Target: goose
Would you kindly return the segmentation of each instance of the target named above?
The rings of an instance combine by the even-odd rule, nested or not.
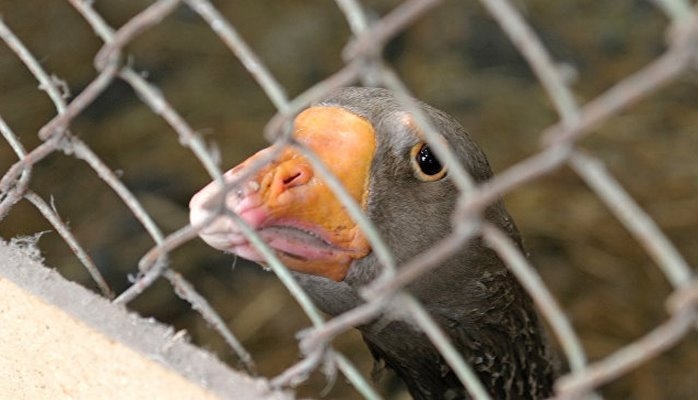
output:
[[[390,91],[380,88],[350,87],[337,90],[299,113],[294,121],[293,139],[313,151],[339,180],[374,225],[400,265],[424,251],[451,232],[451,218],[459,193],[449,176],[446,166],[439,161],[413,120]],[[254,166],[274,149],[265,148],[223,175],[228,183],[248,175],[247,179],[225,194],[226,207],[254,229],[289,269],[319,308],[334,317],[363,303],[358,290],[374,280],[382,269],[367,239],[329,187],[295,146],[287,146],[270,162],[258,169]],[[532,300],[493,250],[475,238],[437,267],[404,288],[424,306],[474,371],[494,399],[542,399],[552,395],[556,369],[550,345]],[[358,328],[373,357],[395,372],[415,399],[468,399],[466,389],[424,333],[405,319],[382,316]],[[225,214],[214,216],[213,198],[219,198],[220,186],[213,181],[193,196],[190,202],[190,222],[196,225],[212,220],[198,232],[202,239],[213,247],[262,264],[266,260],[246,238],[235,221]],[[417,102],[440,136],[448,144],[477,184],[493,176],[486,156],[458,122],[448,114],[421,102]],[[500,201],[488,206],[483,217],[506,233],[522,250],[521,237],[513,221]]]

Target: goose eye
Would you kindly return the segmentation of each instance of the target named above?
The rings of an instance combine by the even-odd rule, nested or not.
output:
[[[416,177],[423,181],[435,181],[444,177],[446,173],[446,169],[440,162],[432,152],[426,143],[419,143],[412,148],[411,153],[411,160]]]

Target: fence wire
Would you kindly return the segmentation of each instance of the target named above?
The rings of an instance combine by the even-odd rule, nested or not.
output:
[[[480,185],[474,182],[409,95],[410,91],[382,55],[387,43],[440,4],[437,0],[405,0],[380,19],[366,13],[363,6],[354,0],[335,0],[352,32],[342,54],[345,63],[335,74],[311,86],[294,98],[289,98],[284,87],[221,12],[208,0],[158,0],[117,28],[111,27],[90,1],[67,0],[104,43],[93,59],[98,75],[73,98],[66,91],[67,84],[49,72],[6,23],[0,20],[0,38],[26,67],[55,106],[56,115],[37,132],[41,142],[33,147],[0,116],[0,131],[17,158],[0,179],[0,222],[21,202],[33,204],[62,237],[91,276],[102,294],[120,304],[130,303],[161,278],[169,282],[174,292],[189,303],[224,339],[250,374],[256,371],[254,359],[207,301],[184,276],[171,268],[169,253],[194,239],[202,226],[184,226],[166,235],[124,181],[85,141],[70,131],[71,124],[116,80],[126,82],[148,108],[168,124],[181,144],[227,192],[236,185],[223,182],[219,155],[142,72],[135,71],[126,48],[138,37],[156,27],[182,7],[201,17],[264,91],[278,112],[267,122],[264,137],[277,144],[289,143],[291,120],[308,105],[337,88],[359,83],[390,88],[424,133],[425,138],[448,168],[451,178],[461,193],[453,218],[454,231],[425,252],[397,268],[392,254],[363,212],[338,181],[309,149],[301,149],[367,236],[383,268],[380,276],[363,290],[367,303],[329,320],[321,314],[274,253],[258,235],[220,202],[219,212],[234,218],[311,320],[312,327],[300,333],[299,346],[304,358],[269,380],[275,386],[294,386],[304,381],[313,370],[340,371],[366,399],[381,398],[371,384],[331,342],[338,335],[377,316],[388,307],[407,309],[476,399],[490,398],[474,373],[419,303],[401,289],[432,269],[471,239],[480,236],[497,252],[525,288],[548,323],[561,348],[570,370],[557,381],[555,399],[590,395],[601,386],[625,374],[672,347],[698,327],[698,282],[695,272],[667,236],[594,154],[581,149],[577,143],[596,127],[698,67],[698,7],[685,0],[654,0],[656,7],[668,19],[666,51],[642,69],[625,77],[591,101],[579,105],[564,71],[518,9],[506,0],[480,0],[482,4],[527,62],[550,100],[559,120],[540,134],[540,150]],[[589,187],[648,254],[674,288],[665,300],[669,316],[632,343],[626,343],[602,359],[589,361],[572,322],[525,255],[498,228],[481,220],[484,209],[496,200],[565,166],[569,166]],[[137,276],[126,290],[115,294],[93,259],[55,209],[52,198],[47,200],[31,189],[36,167],[56,152],[84,161],[116,194],[152,239],[152,248],[139,259]]]

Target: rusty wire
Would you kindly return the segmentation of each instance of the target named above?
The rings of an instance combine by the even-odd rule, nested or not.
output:
[[[158,0],[114,31],[88,1],[68,0],[105,44],[93,59],[98,75],[69,104],[58,80],[48,74],[6,24],[0,20],[0,37],[32,74],[56,106],[56,116],[37,132],[43,143],[28,151],[10,127],[0,117],[0,131],[18,159],[0,179],[0,221],[22,199],[34,204],[60,233],[107,298],[114,296],[95,264],[46,200],[30,190],[33,167],[54,152],[63,152],[83,161],[114,191],[150,235],[154,246],[139,260],[139,276],[130,288],[116,296],[115,303],[129,303],[161,277],[220,333],[248,371],[255,371],[253,359],[206,301],[182,275],[169,268],[168,253],[193,239],[201,227],[186,226],[165,236],[126,185],[86,144],[69,132],[70,123],[117,78],[127,82],[150,109],[168,123],[184,147],[188,147],[214,181],[219,183],[222,193],[234,189],[237,183],[224,184],[217,157],[159,90],[124,62],[123,49],[137,36],[157,25],[179,7],[188,7],[200,16],[260,85],[278,111],[266,126],[265,137],[278,145],[299,145],[290,138],[291,122],[298,112],[337,87],[360,83],[389,87],[423,132],[426,139],[448,167],[449,174],[462,193],[453,216],[454,231],[430,249],[396,269],[394,258],[372,225],[338,181],[307,148],[299,147],[365,232],[384,269],[380,277],[362,291],[367,303],[327,321],[264,242],[223,205],[222,196],[211,207],[236,219],[310,318],[313,327],[301,333],[299,346],[306,357],[270,382],[284,387],[302,382],[309,373],[323,365],[328,372],[338,368],[365,398],[380,398],[363,376],[329,342],[340,333],[376,317],[390,307],[409,309],[415,323],[423,329],[475,398],[489,398],[472,371],[420,304],[401,289],[431,269],[469,240],[481,236],[499,254],[532,297],[560,343],[571,370],[556,383],[556,398],[570,398],[591,393],[602,384],[614,379],[672,346],[698,325],[698,282],[692,269],[660,229],[596,158],[577,149],[576,142],[599,124],[666,85],[698,65],[698,9],[685,0],[654,0],[670,21],[668,50],[646,67],[629,76],[586,104],[578,105],[562,71],[520,12],[507,0],[480,0],[528,63],[555,107],[560,121],[540,133],[542,150],[477,186],[411,98],[408,89],[379,55],[388,41],[439,4],[439,0],[408,0],[380,19],[372,23],[356,0],[336,0],[337,5],[344,14],[353,34],[343,51],[345,64],[338,72],[292,99],[254,51],[244,41],[229,21],[207,0]],[[481,220],[483,210],[498,198],[566,165],[579,175],[649,254],[676,291],[668,300],[669,319],[604,359],[589,363],[572,325],[523,254],[495,227]],[[273,153],[257,167],[273,158]]]

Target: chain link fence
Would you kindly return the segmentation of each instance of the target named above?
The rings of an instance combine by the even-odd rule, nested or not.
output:
[[[0,223],[20,224],[30,204],[52,225],[87,271],[102,294],[117,304],[130,304],[144,297],[151,286],[164,280],[178,296],[185,300],[224,340],[249,373],[255,373],[255,352],[249,352],[208,301],[175,266],[185,263],[175,255],[195,240],[198,228],[183,224],[165,228],[129,185],[72,125],[87,112],[109,112],[111,104],[101,104],[96,111],[89,111],[112,86],[125,82],[151,113],[161,118],[186,152],[175,156],[196,159],[211,180],[220,180],[223,168],[220,152],[182,115],[186,110],[173,104],[150,76],[137,69],[138,59],[130,57],[129,47],[177,13],[202,20],[229,50],[216,56],[239,61],[277,110],[267,124],[263,135],[268,141],[281,143],[288,138],[288,125],[299,111],[338,87],[360,84],[385,87],[393,91],[406,110],[410,112],[448,166],[451,178],[462,192],[453,220],[458,222],[452,233],[425,253],[399,267],[394,265],[390,252],[335,179],[318,166],[323,178],[335,184],[337,194],[371,239],[372,247],[389,273],[366,288],[367,304],[329,320],[318,311],[280,262],[271,255],[268,263],[313,323],[299,335],[300,361],[269,380],[274,386],[294,386],[304,381],[313,370],[340,371],[364,398],[381,398],[370,382],[332,342],[339,335],[379,314],[389,305],[408,309],[476,399],[488,397],[464,360],[455,351],[419,303],[400,290],[472,238],[479,235],[500,255],[534,300],[551,329],[569,369],[556,383],[556,398],[571,398],[592,393],[656,358],[687,337],[694,341],[698,318],[698,283],[689,261],[635,199],[603,164],[603,150],[584,150],[578,143],[601,126],[668,85],[683,85],[696,99],[695,83],[688,80],[698,64],[698,8],[685,0],[654,0],[652,13],[666,16],[666,48],[649,64],[623,77],[582,105],[571,88],[573,69],[557,61],[523,15],[535,18],[535,6],[523,12],[507,0],[481,0],[481,5],[519,52],[540,84],[559,120],[538,134],[539,149],[500,172],[487,183],[477,186],[458,164],[449,148],[439,148],[434,130],[408,95],[410,91],[382,54],[389,53],[391,41],[441,5],[437,0],[411,0],[396,5],[379,18],[354,0],[335,1],[351,31],[341,55],[343,62],[336,72],[303,89],[293,99],[264,61],[242,38],[233,22],[207,0],[159,0],[133,14],[113,17],[124,21],[116,28],[109,24],[92,1],[68,0],[71,7],[104,44],[93,54],[97,75],[74,96],[67,91],[70,85],[45,68],[40,52],[25,45],[10,23],[0,21],[0,36],[9,53],[27,69],[56,109],[55,116],[40,126],[38,140],[25,131],[15,132],[11,115],[0,115],[0,127],[5,143],[2,155],[14,153],[13,162],[2,161],[5,171],[0,182]],[[668,315],[631,342],[620,343],[603,356],[590,361],[565,309],[523,253],[498,228],[480,221],[481,211],[499,198],[522,190],[565,167],[574,172],[608,209],[647,254],[671,286],[667,295],[645,293],[656,303],[665,303]],[[116,291],[109,282],[116,279],[108,264],[86,249],[84,242],[110,242],[110,236],[79,239],[58,212],[62,205],[32,189],[38,180],[47,186],[64,184],[46,172],[58,155],[83,161],[114,193],[152,240],[138,262],[138,272],[129,287]],[[81,198],[87,214],[92,204],[104,200],[80,193],[80,182],[73,182],[72,194]],[[114,222],[95,214],[93,225]],[[695,370],[681,371],[689,381]],[[14,9],[6,7],[2,11],[8,18]],[[476,5],[463,3],[456,7],[468,9]],[[115,139],[129,141],[126,132]],[[207,55],[194,54],[198,63]],[[251,241],[261,241],[251,231]],[[197,46],[193,41],[178,46]],[[194,188],[207,182],[203,177]],[[294,47],[292,41],[279,46]]]

